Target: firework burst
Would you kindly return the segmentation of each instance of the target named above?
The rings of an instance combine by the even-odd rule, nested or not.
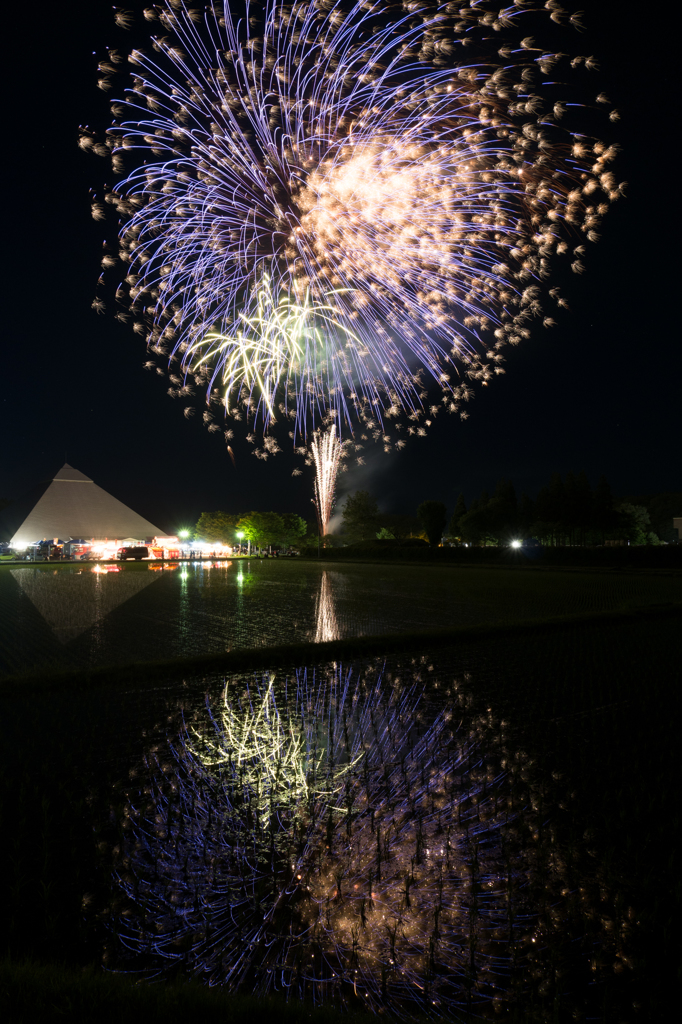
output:
[[[608,166],[617,150],[584,134],[585,125],[574,122],[586,106],[570,101],[585,83],[568,81],[595,66],[591,57],[570,58],[523,35],[541,13],[556,23],[569,18],[554,0],[541,9],[524,0],[499,10],[481,3],[371,2],[344,5],[330,0],[306,0],[288,6],[272,0],[238,14],[228,4],[200,10],[169,0],[144,12],[148,21],[161,24],[150,53],[132,50],[133,84],[112,105],[114,120],[103,145],[85,130],[82,147],[111,156],[119,181],[104,197],[122,219],[116,251],[103,256],[105,269],[128,264],[116,294],[154,354],[164,359],[171,375],[171,395],[191,399],[195,386],[206,396],[205,421],[212,430],[218,405],[271,442],[256,448],[262,458],[279,449],[269,434],[276,420],[287,424],[294,445],[325,424],[336,426],[336,438],[403,446],[405,435],[422,434],[441,409],[463,415],[475,380],[484,383],[503,371],[503,348],[528,336],[531,321],[554,322],[542,312],[543,295],[563,303],[551,280],[558,259],[566,259],[579,274],[586,241],[596,241],[601,218],[622,189]],[[113,50],[102,66],[101,87],[109,88],[123,58]],[[105,219],[107,206],[95,199],[93,214]]]

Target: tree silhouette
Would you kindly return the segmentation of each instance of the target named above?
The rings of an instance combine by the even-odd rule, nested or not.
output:
[[[458,496],[454,511],[449,524],[448,531],[450,536],[461,537],[461,527],[460,523],[463,517],[467,514],[467,510],[464,496],[461,492]]]
[[[428,538],[431,546],[439,546],[447,522],[446,515],[446,507],[442,502],[434,501],[425,501],[417,508],[417,515]]]
[[[366,491],[358,491],[353,495],[349,495],[346,499],[343,510],[342,516],[344,531],[351,541],[359,541],[375,537],[379,524],[379,509],[375,499]]]

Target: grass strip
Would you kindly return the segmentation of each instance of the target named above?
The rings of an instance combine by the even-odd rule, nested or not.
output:
[[[241,672],[281,666],[303,665],[359,657],[383,656],[427,648],[432,650],[486,640],[491,642],[511,636],[528,638],[557,631],[574,630],[604,624],[679,618],[682,614],[682,601],[664,604],[635,606],[629,608],[502,623],[355,637],[317,643],[307,642],[243,649],[193,657],[73,671],[12,676],[0,681],[0,697],[25,696],[28,692],[89,691],[96,687],[123,686],[127,689],[147,686],[184,675]]]
[[[130,977],[107,973],[92,967],[79,969],[58,965],[6,959],[0,962],[0,1011],[6,1021],[15,1024],[29,1024],[68,1020],[72,1024],[114,1024],[140,1022],[146,1024],[184,1024],[189,1020],[227,1024],[271,1024],[275,1018],[278,1024],[296,1024],[303,1021],[313,1024],[341,1024],[342,1020],[357,1024],[369,1024],[377,1018],[365,1013],[343,1012],[326,1007],[314,1007],[298,1002],[286,1002],[280,999],[228,994],[219,988],[210,988],[197,982],[176,981],[153,984],[137,982]]]

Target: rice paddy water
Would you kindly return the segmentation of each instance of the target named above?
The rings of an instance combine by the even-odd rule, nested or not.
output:
[[[293,642],[317,642],[358,636],[509,622],[669,602],[682,597],[682,577],[636,573],[498,569],[323,563],[283,559],[241,559],[230,562],[82,564],[0,567],[0,675],[160,660]]]
[[[100,567],[8,567],[0,570],[3,672],[14,680],[3,696],[6,765],[0,791],[7,831],[0,865],[9,881],[3,922],[11,955],[67,959],[149,979],[188,977],[225,990],[412,1019],[611,1020],[647,1019],[659,997],[664,957],[651,955],[651,938],[675,927],[675,911],[651,907],[666,871],[646,874],[679,772],[672,754],[679,699],[670,686],[681,651],[679,616],[601,620],[550,630],[492,633],[428,651],[415,637],[412,651],[363,657],[344,654],[343,638],[505,622],[679,601],[680,578],[653,575],[299,563],[252,560],[224,564]],[[126,672],[75,692],[34,673],[216,653],[263,647],[260,669],[199,672],[186,661],[145,685],[132,685]],[[306,664],[268,664],[268,646],[295,641],[310,643]],[[338,655],[317,643],[339,641]]]

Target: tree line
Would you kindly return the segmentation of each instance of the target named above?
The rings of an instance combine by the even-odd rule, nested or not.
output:
[[[593,490],[584,472],[576,475],[569,473],[564,477],[556,472],[534,499],[523,493],[518,500],[512,480],[501,479],[492,494],[485,490],[467,506],[463,494],[459,495],[452,515],[448,522],[446,506],[442,502],[426,501],[417,508],[416,515],[381,514],[376,499],[368,492],[360,490],[346,499],[342,516],[342,529],[337,540],[352,543],[374,539],[404,541],[422,539],[433,545],[445,540],[449,544],[499,545],[530,538],[551,546],[575,545],[580,546],[609,543],[656,544],[674,542],[678,539],[672,523],[673,517],[682,513],[682,493],[670,492],[655,495],[615,499],[604,476]]]
[[[233,514],[222,511],[202,512],[191,533],[194,540],[209,544],[227,544],[233,546],[249,541],[254,548],[316,547],[320,539],[316,521],[308,522],[294,513],[254,512]],[[421,539],[425,542],[429,530],[435,544],[439,543],[446,523],[446,507],[439,502],[424,502],[416,516],[382,514],[375,499],[366,492],[360,491],[347,497],[343,512],[343,526],[341,535],[324,538],[324,543],[348,543],[377,538],[391,540]]]
[[[413,514],[381,513],[376,497],[364,490],[347,496],[342,511],[342,524],[339,532],[322,540],[325,545],[350,544],[366,541],[392,541],[404,544],[437,544],[502,545],[531,537],[548,546],[628,543],[636,545],[670,543],[678,539],[672,523],[673,517],[682,514],[682,491],[615,499],[605,476],[592,488],[584,471],[576,475],[555,473],[534,499],[525,494],[518,498],[512,480],[501,479],[492,493],[485,490],[467,506],[461,493],[448,521],[446,504],[431,500],[422,502]],[[317,525],[293,513],[255,512],[234,514],[218,511],[201,515],[193,530],[194,539],[210,544],[219,543],[234,545],[247,540],[256,548],[313,547],[319,543]]]
[[[440,543],[447,522],[445,505],[437,501],[425,501],[416,509],[416,515],[381,513],[376,499],[367,491],[359,491],[347,497],[342,511],[342,529],[338,539],[352,543],[374,539],[399,541],[404,542],[409,540],[424,541],[436,545]]]
[[[467,507],[463,495],[459,497],[449,525],[449,536],[458,542],[481,545],[507,543],[514,539],[535,538],[545,545],[555,546],[574,545],[580,546],[609,543],[656,544],[678,540],[672,522],[676,508],[682,507],[682,494],[670,493],[634,498],[615,498],[604,475],[593,490],[585,473],[568,473],[564,478],[556,472],[533,500],[524,493],[518,501],[512,480],[501,479],[492,495],[485,491]]]
[[[215,511],[217,512],[202,512],[191,534],[195,540],[210,544],[227,544],[232,546],[246,542],[259,549],[268,548],[288,548],[297,546],[303,541],[310,528],[303,518],[294,513],[256,512],[237,514]]]

